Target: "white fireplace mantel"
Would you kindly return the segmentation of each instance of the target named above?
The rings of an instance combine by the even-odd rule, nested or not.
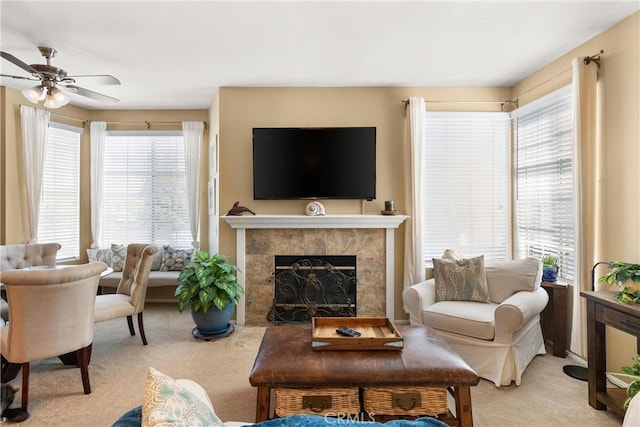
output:
[[[396,228],[408,217],[405,215],[328,215],[318,216],[296,215],[249,215],[244,216],[225,216],[221,217],[233,228],[238,229],[248,228],[252,229],[273,228]]]
[[[331,215],[317,216],[295,215],[266,215],[222,216],[221,218],[236,230],[237,243],[236,262],[239,269],[238,276],[238,281],[244,288],[245,284],[244,274],[246,263],[246,229],[276,229],[309,228],[315,229],[322,228],[386,228],[386,317],[393,320],[394,312],[394,229],[398,228],[400,224],[409,217],[405,215],[364,215]],[[245,325],[245,296],[241,294],[236,314],[236,321],[238,325]]]

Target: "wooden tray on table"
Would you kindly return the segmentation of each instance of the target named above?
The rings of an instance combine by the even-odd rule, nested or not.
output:
[[[312,322],[312,350],[403,350],[404,340],[394,325],[388,318],[370,317],[313,317]],[[361,333],[361,337],[346,337],[335,332],[338,327],[348,327]]]

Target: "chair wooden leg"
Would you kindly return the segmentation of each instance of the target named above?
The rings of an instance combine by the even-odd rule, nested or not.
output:
[[[29,377],[29,362],[27,362],[22,364],[22,389],[21,404],[21,408],[26,411],[28,408],[28,399]]]
[[[130,333],[131,336],[135,336],[135,333],[133,323],[132,316],[127,316],[127,321]]]
[[[147,341],[144,330],[143,319],[143,312],[139,312],[141,313],[138,313],[138,328],[142,339],[143,345],[147,345]]]
[[[88,369],[89,360],[91,348],[91,345],[90,345],[80,349],[75,353],[77,354],[78,366],[80,367],[83,386],[85,394],[90,394],[91,392]]]

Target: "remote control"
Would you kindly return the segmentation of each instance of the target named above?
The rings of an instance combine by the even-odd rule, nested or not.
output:
[[[343,336],[350,337],[360,337],[361,333],[350,328],[346,327],[341,327],[337,329],[336,330],[337,333]]]

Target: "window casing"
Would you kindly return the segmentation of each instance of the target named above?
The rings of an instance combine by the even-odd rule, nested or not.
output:
[[[152,132],[122,134],[113,132],[106,135],[104,156],[103,183],[102,240],[99,245],[106,248],[112,243],[124,244],[133,243],[172,244],[178,246],[189,246],[191,242],[185,172],[185,160],[182,133]]]
[[[483,255],[488,259],[507,259],[510,255],[510,215],[509,150],[510,119],[508,113],[436,112],[427,112],[425,117],[424,166],[424,203],[422,207],[425,225],[424,247],[425,265],[431,265],[431,258],[440,258],[447,248],[454,249],[465,257]]]
[[[80,136],[83,129],[51,122],[49,126],[43,173],[40,210],[38,224],[38,239],[40,243],[56,242],[61,244],[61,248],[57,255],[57,259],[61,261],[79,258],[80,250],[80,187],[79,182],[80,160]]]
[[[570,282],[575,278],[575,230],[573,170],[573,111],[570,85],[527,105],[513,112],[514,124],[514,172],[515,194],[514,219],[514,246],[516,259],[530,256],[538,258],[548,255],[557,257],[559,261],[559,277]]]

